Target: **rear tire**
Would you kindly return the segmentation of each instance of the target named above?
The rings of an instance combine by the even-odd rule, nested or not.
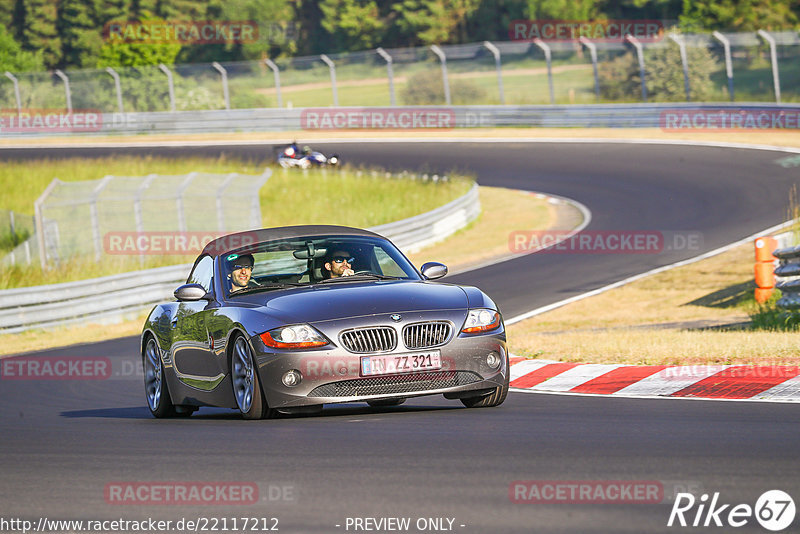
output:
[[[472,408],[495,407],[501,405],[505,400],[507,396],[509,388],[510,373],[507,365],[506,368],[506,377],[503,385],[495,388],[493,392],[487,395],[476,397],[469,397],[460,399],[463,404],[468,408]]]
[[[251,347],[243,335],[237,335],[233,342],[233,350],[231,362],[231,373],[234,397],[238,408],[244,419],[255,420],[274,416],[274,411],[268,408],[261,387]]]
[[[162,365],[160,350],[154,337],[149,336],[142,355],[143,361],[145,392],[149,410],[154,417],[159,418],[172,417],[176,415],[175,407],[172,403],[164,373],[163,363]]]

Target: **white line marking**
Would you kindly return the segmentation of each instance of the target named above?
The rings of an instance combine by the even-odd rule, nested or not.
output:
[[[513,381],[552,363],[559,363],[554,361],[534,360],[526,360],[515,364],[510,367],[510,381]]]
[[[730,365],[699,365],[695,366],[686,366],[670,367],[619,390],[613,395],[622,396],[665,396],[670,395],[730,367]]]
[[[761,400],[772,400],[793,401],[797,402],[800,401],[800,376],[795,377],[787,380],[755,396],[756,399]]]
[[[631,395],[623,397],[626,399],[653,399],[664,400],[687,401],[729,402],[751,402],[772,403],[795,404],[800,403],[800,398],[793,399],[771,398],[764,399],[755,397],[744,399],[718,398],[686,397],[656,396],[652,395]],[[604,394],[578,393],[559,391],[546,391],[530,389],[512,388],[510,392],[547,395],[564,395],[582,397],[590,396],[611,399],[615,398],[619,400],[620,398],[613,395]]]
[[[623,366],[621,365],[597,364],[581,364],[555,376],[533,387],[532,389],[544,391],[567,391],[575,387]]]
[[[566,305],[625,285],[650,276],[699,261],[717,255],[762,236],[774,233],[791,225],[793,221],[788,221],[761,231],[735,242],[697,256],[668,265],[656,268],[591,291],[520,314],[504,321],[505,325],[510,325]]]

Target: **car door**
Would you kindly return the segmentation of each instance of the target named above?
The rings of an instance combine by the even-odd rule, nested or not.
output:
[[[197,389],[212,390],[224,377],[213,351],[213,340],[209,333],[209,319],[218,309],[213,301],[201,300],[192,302],[180,302],[175,316],[172,321],[174,334],[172,352],[177,378],[186,384]],[[204,287],[208,293],[213,292],[213,257],[206,256],[197,262],[186,283],[196,283]]]

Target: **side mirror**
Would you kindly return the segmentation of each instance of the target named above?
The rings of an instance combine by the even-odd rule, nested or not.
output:
[[[174,296],[180,301],[198,301],[207,298],[208,293],[206,291],[200,284],[192,283],[194,284],[186,284],[179,287],[174,291]]]
[[[425,279],[430,280],[441,278],[445,276],[448,271],[447,267],[443,264],[436,262],[428,262],[423,264],[421,268],[421,273]]]

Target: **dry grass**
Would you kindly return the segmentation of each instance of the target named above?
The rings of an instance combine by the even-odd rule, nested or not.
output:
[[[0,335],[0,357],[26,352],[43,350],[45,349],[94,342],[140,334],[149,310],[140,314],[135,318],[118,323],[110,324],[92,324],[81,326],[71,326],[58,327],[47,331],[35,330],[14,334]]]
[[[542,359],[572,362],[644,365],[756,364],[761,365],[800,365],[800,332],[778,332],[743,330],[721,331],[704,330],[694,331],[673,329],[661,330],[642,330],[630,329],[565,332],[557,335],[547,334],[528,334],[524,336],[525,350],[514,349],[521,346],[513,324],[509,336],[512,340],[512,351]]]
[[[550,228],[556,219],[556,211],[554,207],[531,193],[491,187],[481,187],[479,191],[482,212],[477,220],[442,243],[434,245],[408,256],[417,267],[428,261],[436,261],[446,264],[452,273],[490,260],[496,260],[510,255],[508,240],[509,232],[516,230],[526,230]]]
[[[517,354],[561,361],[603,363],[658,364],[742,363],[779,364],[800,364],[800,333],[727,329],[700,329],[714,323],[739,323],[748,321],[748,313],[757,311],[753,297],[753,244],[746,244],[720,255],[646,278],[614,290],[579,301],[510,326],[508,335],[511,351]]]
[[[431,258],[445,263],[455,271],[480,259],[486,259],[484,253],[488,251],[501,253],[508,253],[507,236],[510,231],[520,229],[547,229],[555,219],[555,210],[547,202],[532,195],[500,188],[482,188],[479,192],[482,206],[482,215],[467,228],[451,237],[420,252],[411,259],[416,265]],[[92,325],[59,328],[52,331],[31,331],[18,334],[0,335],[0,356],[23,352],[139,334],[146,314],[135,319],[112,325]],[[513,210],[516,215],[505,217],[506,210]],[[452,249],[459,249],[455,254]]]

